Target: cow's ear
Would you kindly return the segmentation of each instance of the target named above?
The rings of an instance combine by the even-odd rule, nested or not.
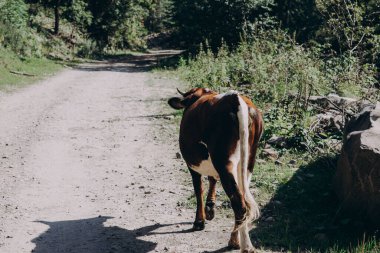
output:
[[[169,105],[173,108],[178,110],[181,109],[185,108],[185,105],[183,103],[183,99],[177,97],[173,97],[168,100]]]

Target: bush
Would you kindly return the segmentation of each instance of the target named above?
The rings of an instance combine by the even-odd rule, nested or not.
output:
[[[214,87],[229,87],[244,86],[266,94],[268,101],[285,99],[291,94],[296,95],[300,92],[303,97],[314,94],[336,93],[344,96],[348,90],[352,95],[360,95],[361,88],[372,86],[374,82],[372,69],[370,65],[361,66],[356,58],[345,56],[338,58],[332,58],[325,61],[318,58],[321,49],[317,48],[309,49],[297,44],[281,30],[277,30],[269,32],[261,32],[253,40],[241,42],[235,51],[229,51],[226,46],[222,46],[216,55],[206,46],[201,48],[200,53],[195,57],[186,61],[182,61],[180,72],[183,78],[193,84]]]
[[[298,44],[284,32],[280,30],[263,31],[258,30],[254,39],[241,42],[236,50],[230,51],[224,44],[215,55],[206,45],[201,47],[199,54],[191,59],[181,61],[179,69],[180,76],[194,86],[203,86],[210,87],[216,90],[223,90],[231,88],[241,90],[252,98],[264,111],[264,117],[266,121],[266,128],[263,139],[269,139],[273,134],[289,138],[293,146],[299,149],[307,149],[312,150],[321,146],[320,137],[310,129],[310,117],[313,112],[308,111],[308,98],[312,95],[323,95],[331,93],[348,96],[365,96],[375,83],[373,66],[360,64],[358,59],[353,56],[343,56],[326,60],[318,58],[323,48],[314,47],[310,49]]]
[[[0,45],[9,48],[15,52],[20,55],[29,56],[41,56],[41,47],[36,35],[35,35],[27,25],[28,17],[26,4],[21,0],[5,0],[2,4],[0,10]]]

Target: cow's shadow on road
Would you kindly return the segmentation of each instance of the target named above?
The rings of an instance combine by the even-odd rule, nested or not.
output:
[[[99,216],[101,217],[77,220],[69,220],[52,222],[42,221],[37,221],[49,226],[48,230],[31,241],[36,245],[33,251],[35,253],[49,253],[54,252],[58,253],[62,252],[89,253],[106,253],[110,252],[114,253],[139,252],[139,253],[150,252],[156,248],[157,243],[143,240],[138,238],[149,234],[155,230],[166,225],[157,224],[140,228],[135,230],[124,229],[116,226],[110,227],[103,226],[105,222],[113,217],[109,217]]]

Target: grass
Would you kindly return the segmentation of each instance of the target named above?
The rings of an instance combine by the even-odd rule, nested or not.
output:
[[[15,87],[31,83],[46,77],[58,71],[63,68],[62,64],[58,62],[43,58],[25,57],[19,57],[14,53],[5,49],[0,48],[0,89],[4,90],[11,87]],[[14,74],[9,71],[17,72],[21,74]],[[27,74],[23,76],[21,73]]]

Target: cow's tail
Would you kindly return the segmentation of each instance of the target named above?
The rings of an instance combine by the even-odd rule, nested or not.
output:
[[[248,166],[250,153],[249,144],[249,137],[250,113],[250,109],[242,98],[238,95],[239,101],[239,109],[237,113],[239,123],[240,149],[240,165],[238,168],[238,185],[241,192],[244,198],[247,210],[246,214],[243,221],[242,225],[250,224],[252,220],[259,218],[259,209],[257,204],[254,198],[249,189],[250,177],[248,177]]]

